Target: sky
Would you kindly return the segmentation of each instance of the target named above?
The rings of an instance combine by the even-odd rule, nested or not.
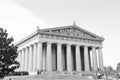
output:
[[[13,36],[14,40],[14,43],[18,42],[20,40],[30,34],[34,32],[37,28],[38,25],[40,28],[40,29],[53,27],[57,27],[71,25],[73,24],[73,21],[76,21],[76,24],[80,27],[96,34],[105,38],[105,40],[103,43],[103,53],[104,65],[107,66],[112,66],[115,70],[117,65],[120,61],[120,35],[120,0],[0,0],[0,27],[1,27],[7,30],[9,34],[9,36]]]

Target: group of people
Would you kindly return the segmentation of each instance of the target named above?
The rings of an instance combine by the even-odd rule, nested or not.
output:
[[[104,74],[101,70],[97,69],[99,70],[96,72],[95,71],[94,77],[98,79],[103,79],[101,78],[105,75]]]

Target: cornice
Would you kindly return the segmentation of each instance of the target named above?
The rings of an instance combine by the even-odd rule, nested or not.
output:
[[[41,34],[52,35],[59,36],[63,37],[61,36],[66,37],[76,38],[85,39],[94,40],[101,41],[102,43],[102,39],[98,39],[90,38],[86,36],[79,36],[81,37],[68,35],[55,33],[48,32],[50,33],[43,32],[39,32],[39,34]]]
[[[39,33],[37,32],[39,31],[36,31],[34,32],[21,40],[19,42],[15,43],[15,46],[17,46],[22,43],[30,39]]]

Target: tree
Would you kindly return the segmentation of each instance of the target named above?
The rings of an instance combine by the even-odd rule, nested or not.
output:
[[[120,78],[120,61],[117,65],[116,72],[116,77],[119,78]]]
[[[111,76],[115,76],[116,71],[114,70],[112,66],[107,66],[109,67],[104,67],[104,70],[106,77]]]
[[[108,66],[107,69],[108,71],[112,72],[116,71],[111,67],[113,66]]]
[[[15,44],[11,43],[15,40],[11,37],[12,38],[8,38],[8,35],[7,30],[3,30],[3,28],[0,28],[0,78],[4,78],[6,76],[10,73],[14,72],[15,69],[19,68],[19,64],[20,66],[19,62],[16,61],[16,59],[18,55],[17,51],[17,47],[13,45]]]

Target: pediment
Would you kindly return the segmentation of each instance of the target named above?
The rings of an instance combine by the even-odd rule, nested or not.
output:
[[[85,38],[92,39],[102,40],[104,39],[96,35],[81,28],[77,26],[73,25],[71,26],[67,26],[63,27],[53,28],[42,30],[43,32],[55,34],[63,35],[66,36],[64,35],[68,36],[81,38]]]

